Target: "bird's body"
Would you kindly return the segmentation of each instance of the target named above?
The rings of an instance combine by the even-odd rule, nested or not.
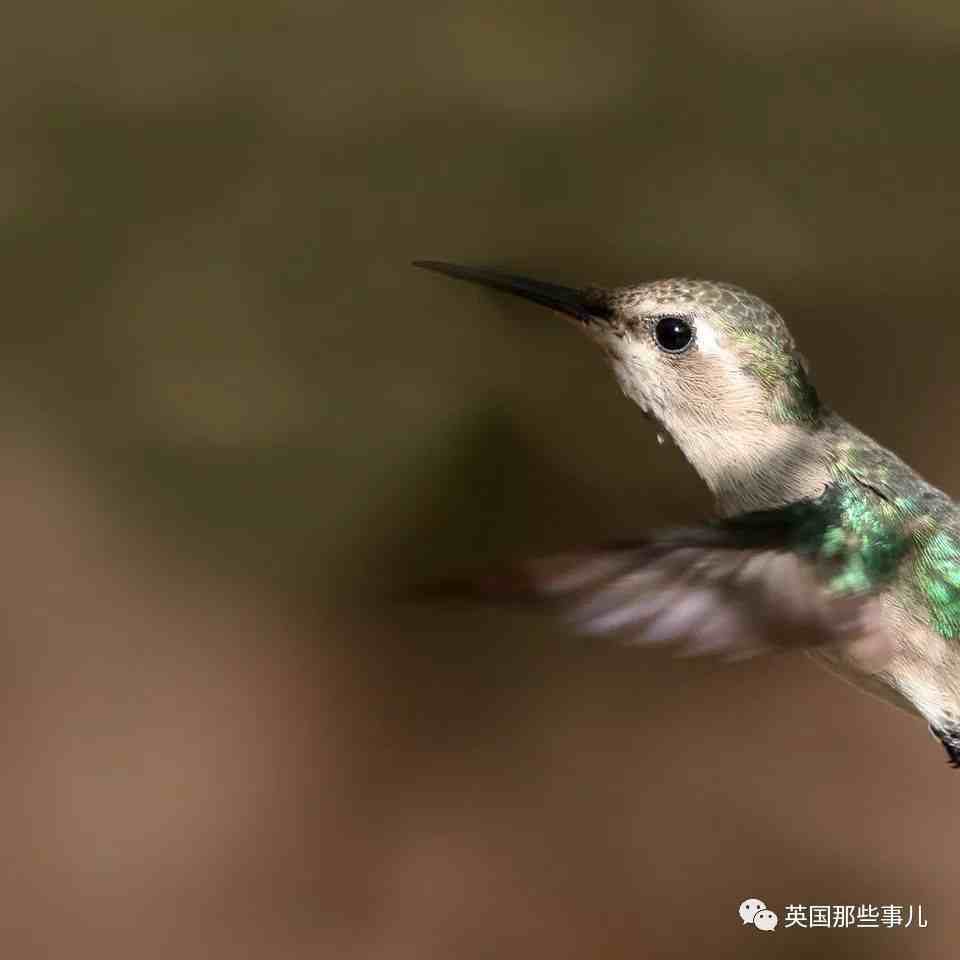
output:
[[[580,627],[590,633],[618,633],[633,643],[681,643],[685,651],[744,655],[766,648],[802,647],[855,684],[924,717],[956,763],[960,760],[960,509],[946,494],[931,486],[900,459],[822,404],[809,378],[806,365],[780,315],[759,298],[728,284],[688,280],[659,281],[613,290],[574,290],[477,269],[427,262],[426,267],[524,296],[574,317],[608,357],[624,393],[668,432],[713,493],[720,519],[710,526],[663,534],[628,546],[574,552],[566,559],[526,566],[525,589],[566,603]]]
[[[954,730],[960,720],[960,511],[950,498],[921,479],[907,464],[833,413],[819,429],[824,467],[821,486],[829,485],[836,499],[835,513],[823,517],[822,526],[811,531],[809,544],[799,543],[799,547],[825,556],[834,551],[844,559],[828,585],[838,592],[872,595],[879,607],[879,616],[889,636],[890,658],[875,670],[864,670],[855,648],[813,649],[812,654],[862,686],[925,717],[936,730]]]

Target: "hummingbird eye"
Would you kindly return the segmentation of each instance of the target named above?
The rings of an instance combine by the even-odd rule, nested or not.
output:
[[[657,319],[653,332],[656,343],[664,351],[670,353],[679,353],[687,349],[693,340],[693,329],[690,323],[682,317],[667,316]]]

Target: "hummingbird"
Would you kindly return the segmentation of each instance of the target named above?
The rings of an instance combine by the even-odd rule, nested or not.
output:
[[[960,507],[897,456],[841,417],[820,399],[803,356],[778,311],[758,297],[730,283],[688,279],[667,279],[614,288],[573,288],[488,269],[435,261],[415,261],[414,265],[524,298],[567,316],[601,348],[625,396],[670,437],[712,493],[717,516],[709,522],[529,561],[505,572],[457,582],[455,588],[487,599],[539,600],[561,609],[578,631],[630,644],[670,646],[681,655],[713,654],[735,660],[766,651],[801,649],[853,684],[925,719],[953,767],[960,767]]]

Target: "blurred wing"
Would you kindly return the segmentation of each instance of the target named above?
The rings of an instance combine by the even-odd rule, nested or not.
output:
[[[827,588],[825,572],[792,551],[764,546],[746,546],[714,526],[629,545],[585,550],[532,561],[503,574],[471,581],[453,592],[489,600],[543,601],[558,607],[581,633],[612,637],[629,645],[672,646],[682,656],[713,654],[736,660],[769,650],[845,645],[847,657],[867,671],[879,669],[893,653],[894,643],[883,628],[871,594],[838,595]]]

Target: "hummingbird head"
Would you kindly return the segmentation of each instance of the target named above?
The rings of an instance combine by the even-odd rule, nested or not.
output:
[[[820,425],[824,411],[809,379],[806,365],[779,313],[759,298],[731,284],[674,278],[612,289],[576,289],[482,269],[435,262],[417,262],[420,266],[518,295],[568,315],[603,349],[625,394],[666,431],[721,500],[740,508],[746,505],[771,505],[795,495],[804,478],[791,476],[809,455],[810,439]]]
[[[610,316],[587,326],[591,335],[601,343],[625,392],[678,439],[681,434],[707,430],[748,431],[758,424],[813,424],[820,418],[821,408],[804,360],[780,315],[767,303],[735,285],[699,280],[667,279],[611,290],[604,295]]]

